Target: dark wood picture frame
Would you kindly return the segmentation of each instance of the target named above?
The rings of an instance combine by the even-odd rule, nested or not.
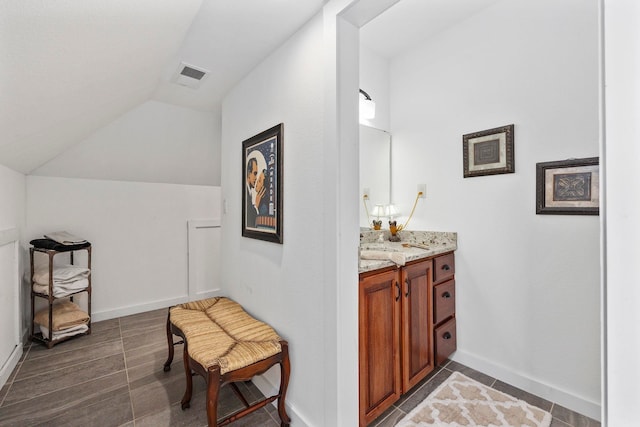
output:
[[[536,165],[536,214],[577,215],[599,215],[599,157],[575,159],[538,163]]]
[[[463,135],[463,156],[464,178],[489,175],[515,173],[514,152],[514,124],[504,126]]]
[[[283,208],[282,191],[283,161],[283,129],[284,125],[281,123],[242,142],[242,158],[243,182],[242,215],[242,236],[262,240],[283,244]]]

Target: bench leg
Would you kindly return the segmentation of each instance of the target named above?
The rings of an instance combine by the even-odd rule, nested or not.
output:
[[[286,393],[287,391],[290,373],[290,363],[288,351],[288,343],[284,342],[281,342],[282,352],[282,361],[280,362],[281,372],[280,388],[278,402],[278,411],[281,422],[281,427],[285,427],[290,425],[291,419],[286,413],[285,400]]]
[[[190,407],[190,402],[192,394],[192,378],[191,369],[189,365],[189,357],[187,349],[187,343],[185,342],[184,346],[183,355],[183,359],[185,371],[186,381],[186,388],[185,393],[181,401],[181,407],[183,410]]]
[[[164,365],[164,372],[168,372],[171,368],[171,363],[173,362],[174,354],[174,350],[173,335],[171,330],[170,317],[170,311],[167,317],[166,330],[168,345],[168,358]]]
[[[208,427],[217,427],[217,405],[220,386],[220,368],[217,366],[208,371],[207,385],[206,409],[207,413]]]

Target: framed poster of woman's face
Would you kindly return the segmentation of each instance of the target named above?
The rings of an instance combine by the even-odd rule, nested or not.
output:
[[[283,243],[282,226],[282,146],[283,124],[281,123],[242,142],[243,184],[242,223],[242,236],[257,239],[279,243]]]

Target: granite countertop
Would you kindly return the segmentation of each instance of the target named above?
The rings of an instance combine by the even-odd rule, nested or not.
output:
[[[405,263],[416,260],[435,256],[444,253],[457,250],[457,233],[453,232],[411,231],[401,231],[399,235],[402,241],[398,242],[389,242],[389,230],[362,230],[361,233],[360,245],[361,253],[370,254],[374,253],[381,256],[380,252],[384,252],[382,255],[397,253],[400,259],[404,258]],[[387,267],[399,265],[389,259],[361,259],[359,261],[359,273],[367,272]],[[379,242],[381,234],[383,242]]]

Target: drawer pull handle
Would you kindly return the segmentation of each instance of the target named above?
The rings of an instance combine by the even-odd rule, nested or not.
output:
[[[410,282],[408,278],[404,280],[406,281],[405,282],[407,286],[407,290],[405,294],[405,297],[408,297],[410,294]]]
[[[400,286],[398,282],[396,280],[395,285],[397,290],[397,294],[395,298],[395,301],[398,301],[400,299],[401,293]]]
[[[448,340],[452,338],[452,336],[450,332],[445,332],[443,335],[443,339]]]
[[[448,299],[452,297],[451,296],[450,292],[447,291],[442,294],[442,296],[444,299]]]
[[[447,271],[449,271],[451,269],[449,265],[448,264],[444,264],[442,267],[442,270]]]

